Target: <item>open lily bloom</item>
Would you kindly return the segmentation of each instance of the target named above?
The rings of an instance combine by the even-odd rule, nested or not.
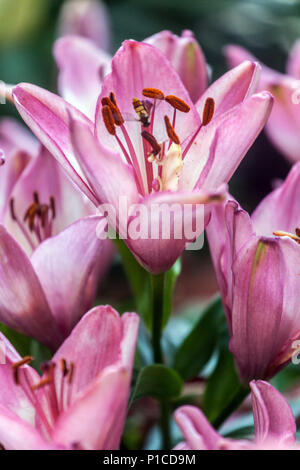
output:
[[[112,60],[112,72],[105,77],[96,107],[95,122],[90,121],[85,115],[61,98],[33,85],[21,84],[14,88],[13,97],[16,106],[26,123],[63,166],[73,180],[96,206],[109,204],[114,210],[117,217],[108,219],[111,226],[118,231],[140,263],[154,274],[168,270],[184,249],[187,240],[185,236],[178,237],[176,230],[181,223],[184,204],[201,206],[221,200],[219,187],[228,181],[267,120],[272,104],[272,98],[269,93],[251,94],[255,88],[257,77],[257,64],[247,61],[222,77],[209,88],[194,106],[178,75],[161,51],[149,44],[126,40]],[[150,237],[151,225],[143,224],[144,231],[137,237],[130,236],[129,225],[141,223],[135,211],[138,204],[143,207],[145,220],[153,210],[158,215],[151,227],[161,227],[161,222],[170,216],[170,206],[175,203],[173,230],[166,239],[159,233],[157,237]],[[122,197],[126,198],[127,212],[119,208]],[[205,212],[203,226],[209,218]]]
[[[98,216],[87,216],[95,212],[95,208],[89,201],[66,176],[60,166],[38,142],[15,121],[6,119],[0,123],[0,145],[5,155],[5,163],[0,167],[1,195],[0,253],[0,276],[1,280],[0,321],[5,324],[39,340],[55,350],[83,314],[92,306],[98,284],[107,269],[113,252],[109,241],[98,238],[101,228]]]
[[[118,449],[127,409],[130,383],[139,322],[137,314],[127,313],[121,317],[110,306],[94,308],[84,316],[50,361],[42,365],[43,373],[42,377],[29,365],[32,357],[21,358],[4,336],[0,333],[0,342],[4,352],[4,364],[0,364],[0,441],[2,447],[8,450],[80,449],[87,450],[95,450]]]
[[[283,184],[262,201],[251,217],[234,201],[229,199],[226,203],[214,208],[207,230],[209,243],[226,314],[231,338],[230,347],[239,369],[242,380],[247,383],[252,379],[261,379],[270,377],[290,361],[299,348],[300,328],[299,304],[300,280],[299,272],[300,250],[299,210],[298,197],[300,185],[300,164],[296,164]]]
[[[262,381],[253,381],[250,383],[254,418],[255,436],[254,441],[236,440],[225,438],[216,432],[200,409],[192,406],[183,406],[175,412],[175,419],[183,434],[185,441],[179,444],[175,449],[182,450],[278,450],[299,450],[299,444],[296,444],[295,436],[296,430],[295,420],[291,409],[285,398],[274,388],[266,382]]]
[[[299,110],[300,96],[300,42],[297,41],[291,51],[287,63],[286,74],[282,74],[265,66],[262,67],[262,72],[259,87],[262,90],[269,90],[275,98],[272,112],[266,126],[266,130],[269,137],[275,146],[292,162],[300,161],[300,114]],[[226,47],[225,52],[229,66],[234,67],[245,60],[258,60],[246,50],[238,46],[231,45]]]

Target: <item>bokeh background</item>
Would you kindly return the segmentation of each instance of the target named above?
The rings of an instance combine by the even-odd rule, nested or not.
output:
[[[222,50],[227,43],[236,43],[246,47],[266,64],[280,71],[284,71],[287,54],[294,41],[300,36],[300,0],[107,0],[102,2],[107,6],[110,34],[109,49],[112,54],[125,38],[141,39],[167,28],[178,34],[184,29],[192,29],[203,49],[212,71],[212,79],[217,78],[227,70]],[[64,0],[0,0],[0,79],[10,83],[28,81],[56,91],[56,70],[52,55],[52,46],[59,33],[59,20]],[[247,210],[251,211],[272,188],[275,180],[285,177],[289,169],[289,163],[272,146],[262,132],[239,168],[230,184],[231,192]],[[181,281],[176,291],[176,307],[184,302],[204,299],[212,295],[217,289],[214,273],[209,258],[207,244],[201,252],[189,252],[184,255]],[[128,287],[119,264],[116,262],[108,279],[102,288],[101,295],[105,300],[123,302],[128,298]],[[11,105],[0,105],[0,115],[16,114]]]

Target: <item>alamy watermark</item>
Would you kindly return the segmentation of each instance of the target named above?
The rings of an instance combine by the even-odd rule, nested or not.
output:
[[[104,217],[99,223],[97,229],[97,237],[100,239],[115,239],[118,237],[122,239],[139,240],[181,240],[185,242],[187,250],[198,250],[202,248],[204,243],[205,213],[205,205],[196,203],[182,204],[178,202],[170,203],[129,204],[127,196],[120,196],[117,209],[113,204],[103,204],[98,207],[99,213]]]

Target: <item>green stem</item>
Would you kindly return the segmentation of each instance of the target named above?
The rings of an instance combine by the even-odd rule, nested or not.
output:
[[[163,357],[161,343],[161,338],[163,323],[164,299],[165,273],[160,275],[151,275],[152,299],[152,341],[154,357],[154,363],[163,363]],[[170,403],[166,400],[161,400],[160,405],[160,421],[163,446],[163,450],[168,450],[171,448],[170,429]]]
[[[212,424],[217,430],[225,421],[238,407],[244,400],[248,395],[250,393],[250,389],[245,387],[241,384],[240,386],[237,390],[228,404],[212,422]]]
[[[163,317],[164,290],[164,281],[165,275],[162,274],[158,275],[151,275],[152,299],[152,341],[154,356],[154,363],[163,363],[163,358],[161,346],[162,321]]]

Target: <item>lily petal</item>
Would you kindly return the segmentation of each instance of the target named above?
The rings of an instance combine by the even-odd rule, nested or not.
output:
[[[250,382],[255,429],[255,437],[258,444],[272,439],[276,440],[281,444],[292,444],[295,440],[296,426],[294,417],[291,409],[285,398],[271,385],[268,383],[260,380]]]
[[[31,263],[29,259],[25,253],[13,238],[9,234],[4,227],[0,225],[0,321],[12,328],[21,331],[30,336],[36,338],[51,348],[57,347],[62,342],[62,336],[55,324],[47,301],[43,290]]]
[[[119,421],[123,427],[128,397],[128,391],[130,378],[127,370],[120,367],[109,367],[84,392],[65,412],[61,414],[56,424],[52,437],[55,441],[68,447],[76,445],[80,448],[87,450],[114,450],[119,448],[121,435],[119,431]]]
[[[220,442],[223,438],[216,432],[200,409],[193,406],[183,406],[176,410],[174,415],[176,423],[178,424],[185,439],[188,449],[193,450],[218,450]]]
[[[204,55],[202,50],[191,31],[185,30],[180,37],[169,31],[162,31],[144,40],[146,42],[156,47],[162,51],[179,75],[184,85],[188,91],[193,102],[196,102],[207,87],[207,67]]]
[[[121,319],[119,315],[111,306],[100,306],[94,308],[87,313],[74,328],[70,335],[64,342],[53,358],[53,362],[59,362],[63,357],[68,363],[73,362],[75,367],[72,385],[72,400],[74,400],[79,392],[85,389],[106,367],[111,366],[117,363],[123,367],[129,369],[132,365],[138,329],[139,320],[137,315],[133,314],[124,314]],[[61,371],[56,369],[56,386],[60,394],[61,376]]]
[[[91,190],[88,186],[78,164],[74,158],[72,145],[70,139],[68,124],[69,117],[68,112],[72,112],[75,117],[92,129],[93,125],[89,119],[61,98],[56,95],[36,86],[24,83],[14,88],[13,93],[14,102],[20,114],[28,126],[49,151],[61,164],[67,173],[96,206],[97,201]]]
[[[255,229],[258,235],[263,235],[272,236],[274,232],[279,230],[294,233],[299,224],[299,210],[295,201],[299,200],[300,196],[300,163],[293,166],[283,184],[272,192],[260,203],[251,216]]]
[[[260,67],[257,62],[252,62],[247,60],[223,75],[217,80],[207,89],[196,103],[196,107],[201,116],[202,114],[206,100],[206,99],[210,97],[214,99],[215,105],[215,116],[224,113],[238,104],[255,92],[260,73]]]
[[[235,356],[242,378],[246,383],[253,378],[266,378],[268,367],[274,357],[274,353],[280,348],[278,332],[281,327],[281,320],[283,315],[284,297],[284,287],[286,270],[280,244],[275,239],[259,239],[253,236],[238,253],[233,263],[233,274],[235,281],[233,299],[232,322],[232,336],[230,348]],[[273,270],[275,265],[277,269]]]
[[[5,450],[53,450],[61,448],[60,446],[52,446],[47,443],[36,429],[21,419],[14,413],[10,411],[2,405],[0,403],[0,441]]]
[[[265,124],[271,111],[273,100],[271,95],[265,91],[252,96],[228,111],[213,118],[209,124],[201,129],[194,143],[184,159],[182,174],[180,180],[180,188],[186,190],[194,188],[201,177],[202,171],[206,173],[204,181],[200,184],[207,188],[216,188],[221,184],[229,180],[248,150],[255,140]],[[211,164],[207,173],[206,171],[206,165],[211,157]],[[216,131],[217,131],[216,141],[214,142]],[[211,153],[213,150],[213,159]]]
[[[110,67],[111,57],[106,53],[97,47],[90,41],[84,38],[77,36],[67,36],[56,41],[54,48],[54,56],[59,69],[58,85],[61,96],[91,119],[94,119],[96,103],[101,89],[101,84],[105,74],[109,71]]]
[[[298,40],[297,40],[291,49],[287,64],[287,74],[297,79],[300,79],[300,41]]]
[[[56,236],[48,239],[39,245],[31,257],[31,261],[46,295],[50,307],[64,337],[68,335],[81,317],[91,307],[94,300],[99,280],[106,270],[111,259],[112,249],[108,240],[100,239],[97,230],[101,217],[89,217],[77,221]]]

